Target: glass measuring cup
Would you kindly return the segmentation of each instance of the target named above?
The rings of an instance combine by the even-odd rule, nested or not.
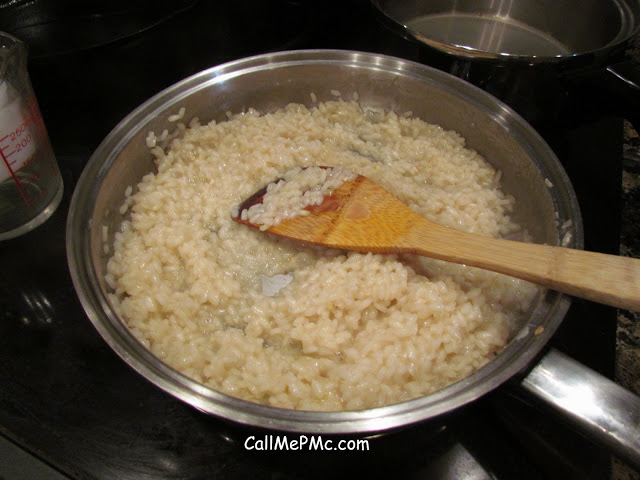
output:
[[[31,84],[27,69],[27,48],[23,42],[9,34],[0,31],[0,241],[26,233],[41,224],[51,216],[61,201],[63,190],[63,182]]]

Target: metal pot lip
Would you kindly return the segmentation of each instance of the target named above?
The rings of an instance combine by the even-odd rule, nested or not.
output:
[[[408,26],[388,12],[384,6],[382,0],[370,0],[377,14],[396,31],[401,30],[402,36],[407,39],[429,47],[448,55],[468,60],[487,61],[500,61],[512,64],[528,65],[551,64],[557,64],[575,60],[607,55],[614,51],[624,48],[636,35],[640,34],[640,18],[636,18],[626,5],[615,2],[621,11],[621,17],[630,26],[621,30],[616,37],[598,48],[551,56],[547,55],[527,55],[495,52],[487,50],[478,49],[473,47],[440,41],[425,35]]]
[[[577,215],[575,219],[576,243],[580,249],[582,245],[581,221],[576,199],[567,176],[554,154],[538,134],[516,113],[486,92],[454,76],[421,64],[381,54],[339,50],[296,50],[252,56],[213,67],[186,78],[158,93],[127,115],[108,135],[94,152],[79,179],[72,197],[67,222],[66,238],[68,263],[73,283],[82,305],[90,320],[106,342],[128,365],[159,388],[197,409],[241,424],[284,431],[335,434],[375,432],[388,430],[426,420],[444,414],[473,401],[515,376],[537,356],[561,322],[571,303],[567,296],[551,292],[544,331],[539,335],[525,335],[512,341],[500,355],[500,361],[492,361],[470,376],[435,393],[398,404],[358,411],[334,412],[297,411],[256,404],[220,393],[188,378],[157,359],[137,341],[119,319],[97,283],[90,251],[91,220],[99,189],[93,186],[92,181],[103,177],[109,169],[119,149],[130,140],[134,130],[142,123],[194,91],[239,75],[248,75],[257,70],[275,69],[295,65],[335,63],[337,67],[361,65],[374,69],[385,69],[397,74],[416,76],[458,94],[477,107],[494,109],[502,120],[507,117],[513,119],[514,135],[525,135],[555,160],[548,166],[554,184],[569,190],[569,208]]]
[[[408,35],[418,42],[448,55],[474,61],[491,61],[506,62],[511,64],[526,65],[560,64],[608,55],[619,49],[622,49],[635,35],[631,35],[619,41],[612,42],[597,49],[586,51],[552,56],[534,55],[525,55],[494,52],[482,50],[467,46],[443,42],[427,37],[420,33],[405,26],[402,26],[406,31]]]

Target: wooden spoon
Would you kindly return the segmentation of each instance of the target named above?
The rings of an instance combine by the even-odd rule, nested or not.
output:
[[[307,207],[309,215],[289,219],[268,228],[266,232],[306,243],[362,252],[415,254],[486,269],[526,280],[575,296],[625,309],[640,310],[640,260],[636,259],[566,248],[492,238],[464,232],[437,224],[424,218],[410,209],[382,187],[360,174],[353,180],[346,182],[324,199],[322,205]],[[240,205],[240,211],[261,202],[267,189],[262,189]],[[240,218],[233,219],[255,228],[260,227]]]

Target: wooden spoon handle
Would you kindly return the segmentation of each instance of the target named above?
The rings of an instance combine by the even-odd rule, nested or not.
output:
[[[566,248],[489,238],[462,232],[428,222],[417,222],[399,246],[405,251],[490,270],[526,280],[572,295],[616,307],[640,311],[640,260],[618,256]]]

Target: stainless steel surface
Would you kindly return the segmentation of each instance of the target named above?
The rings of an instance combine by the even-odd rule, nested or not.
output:
[[[640,402],[638,398],[612,381],[573,360],[557,350],[551,349],[521,383],[524,388],[547,402],[578,424],[586,432],[595,439],[607,445],[619,455],[635,466],[640,466]]]
[[[637,33],[640,22],[640,3],[635,0],[597,0],[584,1],[576,0],[559,2],[553,0],[535,1],[510,0],[492,1],[410,0],[373,0],[374,5],[390,19],[405,27],[407,35],[436,49],[457,55],[473,57],[533,57],[542,59],[561,58],[591,52],[618,44],[627,40]]]
[[[503,55],[542,56],[557,56],[571,54],[571,49],[550,34],[508,17],[469,14],[454,12],[422,16],[406,21],[407,27],[424,38],[451,44],[464,49],[476,50]]]
[[[208,389],[173,370],[158,360],[137,342],[117,315],[108,297],[109,290],[104,279],[107,256],[103,251],[102,226],[108,227],[110,243],[121,219],[118,211],[128,185],[134,185],[155,166],[144,143],[149,130],[160,132],[172,125],[167,119],[185,106],[187,119],[196,116],[203,121],[224,120],[226,111],[239,112],[251,107],[268,112],[291,102],[311,103],[310,94],[315,93],[319,100],[335,99],[330,91],[337,89],[348,99],[357,91],[361,104],[406,112],[457,131],[466,138],[469,147],[477,150],[503,172],[503,189],[519,198],[515,218],[527,227],[537,242],[557,244],[567,232],[571,237],[573,247],[582,248],[582,224],[574,192],[555,155],[537,133],[510,109],[479,89],[454,77],[423,65],[385,56],[359,52],[310,50],[263,55],[215,67],[190,77],[153,97],[125,118],[98,147],[79,180],[71,202],[67,226],[67,253],[74,286],[90,319],[109,345],[132,367],[157,386],[200,410],[245,424],[291,431],[334,433],[379,431],[431,418],[474,400],[496,387],[526,367],[542,348],[561,322],[569,304],[568,298],[553,291],[544,291],[529,313],[521,319],[507,348],[485,367],[471,376],[435,394],[388,407],[348,412],[311,412],[284,410],[246,402]],[[573,220],[568,230],[560,227],[566,220]]]

